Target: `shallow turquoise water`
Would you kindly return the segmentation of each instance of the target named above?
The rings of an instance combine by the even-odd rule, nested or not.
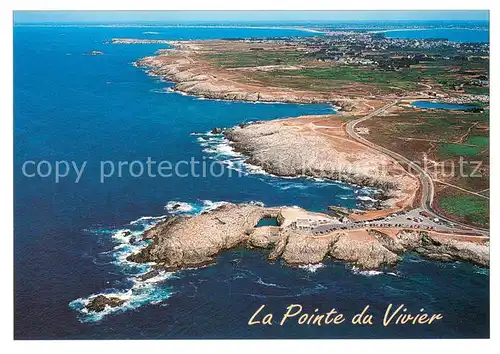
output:
[[[278,223],[276,218],[264,218],[259,221],[259,223],[255,226],[259,227],[264,226],[278,226]]]

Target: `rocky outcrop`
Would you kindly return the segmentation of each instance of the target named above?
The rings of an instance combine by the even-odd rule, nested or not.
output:
[[[266,122],[260,122],[242,127],[238,126],[225,130],[224,135],[231,142],[234,149],[248,156],[247,163],[259,166],[269,173],[280,176],[307,176],[337,180],[353,184],[373,187],[380,189],[380,202],[377,206],[381,209],[392,208],[397,204],[402,205],[402,200],[410,204],[419,184],[417,179],[408,175],[398,163],[387,156],[351,140],[347,145],[345,137],[330,137],[310,131],[306,122],[310,121],[309,117],[296,118],[292,124],[289,120],[277,120]],[[301,118],[305,123],[300,126]]]
[[[268,256],[268,260],[271,262],[276,262],[282,255],[288,243],[288,236],[285,232],[285,234],[280,235],[277,242],[275,243],[273,248],[270,252]]]
[[[363,269],[377,269],[386,266],[391,266],[397,263],[400,259],[397,255],[385,247],[375,239],[361,240],[351,237],[346,231],[339,236],[337,240],[328,251],[332,258],[351,263]]]
[[[287,242],[282,253],[281,257],[287,264],[291,265],[314,264],[322,262],[324,260],[328,253],[331,243],[334,242],[335,236],[317,237],[311,235],[307,235],[291,229],[282,231],[286,234]]]
[[[171,41],[166,40],[156,39],[143,39],[123,38],[112,38],[110,42],[106,42],[108,43],[115,44],[167,44]]]
[[[138,276],[139,279],[143,281],[145,281],[153,278],[159,275],[160,274],[160,270],[158,269],[154,269]]]
[[[422,238],[422,244],[415,250],[420,254],[425,257],[437,260],[445,261],[456,260],[460,260],[470,262],[485,267],[489,267],[489,243],[484,244],[482,245],[477,243],[460,241],[451,239],[436,238],[429,234]]]
[[[436,233],[423,231],[403,230],[397,233],[395,237],[388,236],[388,235],[376,230],[370,230],[370,233],[387,249],[394,253],[400,254],[410,251],[414,251],[427,258],[442,261],[448,261],[457,260],[470,262],[483,267],[489,267],[489,243],[483,238],[478,238],[478,241],[474,242],[456,239],[452,236],[444,236]]]
[[[211,131],[212,134],[221,134],[223,131],[223,129],[218,127],[214,128]]]
[[[96,312],[100,312],[104,311],[107,307],[117,307],[122,305],[125,301],[119,298],[115,297],[102,295],[98,295],[91,299],[87,305],[85,306],[88,310]]]
[[[152,240],[152,244],[144,249],[140,253],[130,256],[129,260],[142,263],[147,262],[154,262],[161,265],[166,269],[173,270],[189,267],[196,267],[212,263],[216,255],[223,251],[234,247],[245,241],[265,212],[264,208],[258,206],[246,204],[238,205],[228,203],[210,212],[191,217],[170,218],[160,223],[146,232],[144,237]]]
[[[281,239],[282,235],[278,226],[264,226],[262,227],[255,228],[249,236],[247,241],[250,246],[258,248],[268,248],[277,243]]]
[[[240,82],[241,75],[236,72],[217,67],[205,61],[202,57],[203,52],[211,53],[210,41],[198,42],[185,42],[165,41],[175,48],[171,49],[158,51],[158,55],[140,59],[135,62],[136,67],[144,67],[148,69],[148,74],[165,78],[175,83],[173,90],[205,98],[257,102],[310,103],[328,103],[346,112],[350,112],[358,107],[356,100],[327,92],[293,90],[276,87],[269,87],[256,83]],[[154,40],[113,39],[111,43],[120,44],[150,43]]]
[[[392,237],[384,233],[377,230],[373,229],[369,230],[369,234],[374,237],[377,241],[387,249],[392,252],[398,254],[413,250],[420,246],[422,243],[422,241],[426,234],[421,232],[409,231],[403,230],[398,232],[397,237]]]
[[[489,254],[488,243],[480,242],[469,242],[456,237],[422,231],[393,229],[388,230],[363,229],[341,230],[318,236],[314,235],[308,230],[297,230],[287,218],[295,213],[285,213],[280,211],[281,226],[268,226],[256,227],[260,219],[276,211],[259,206],[250,204],[226,204],[212,211],[192,217],[171,217],[159,223],[145,233],[144,237],[153,242],[140,252],[129,257],[130,262],[156,262],[156,269],[144,276],[153,277],[158,274],[158,269],[176,270],[189,267],[197,267],[213,263],[218,254],[233,247],[242,246],[269,250],[268,260],[273,262],[281,259],[286,264],[291,266],[320,263],[326,258],[350,263],[362,269],[377,269],[397,264],[404,252],[414,251],[425,257],[442,261],[457,260],[469,261],[484,267],[489,267]],[[308,212],[297,207],[295,214]]]

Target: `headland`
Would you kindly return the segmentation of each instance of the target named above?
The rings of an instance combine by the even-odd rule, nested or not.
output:
[[[329,103],[339,109],[340,115],[307,116],[242,125],[222,130],[234,149],[248,156],[248,161],[277,176],[305,176],[337,180],[378,189],[378,205],[368,210],[344,210],[332,206],[332,215],[312,213],[302,209],[283,206],[270,208],[249,204],[228,204],[206,213],[191,217],[173,217],[159,223],[143,235],[153,243],[128,259],[136,263],[153,262],[162,269],[174,270],[211,264],[220,252],[239,246],[268,249],[270,261],[282,260],[287,265],[316,264],[327,258],[351,263],[363,269],[375,269],[396,264],[405,252],[416,252],[426,257],[442,261],[461,260],[489,267],[489,237],[484,224],[473,214],[470,219],[442,210],[442,189],[433,186],[440,183],[470,192],[470,188],[462,188],[463,178],[436,176],[407,168],[405,160],[433,157],[434,164],[451,155],[441,155],[440,144],[467,144],[467,140],[488,132],[488,127],[481,123],[488,108],[481,79],[489,49],[479,44],[456,45],[446,41],[391,40],[377,34],[348,32],[322,38],[265,40],[165,41],[171,48],[158,51],[157,55],[140,59],[135,65],[147,68],[148,73],[174,82],[173,90],[206,98],[260,102]],[[456,130],[449,134],[433,125],[435,110],[415,109],[410,103],[416,100],[434,100],[438,98],[445,102],[482,102],[475,111],[454,112]],[[255,227],[263,217],[277,218],[278,226]],[[395,143],[403,135],[398,128],[412,129],[412,137],[405,140],[408,145]],[[472,52],[467,63],[456,59],[442,63],[449,54],[464,55]],[[113,44],[136,44],[146,40],[112,39]],[[430,148],[412,145],[418,138],[432,144]],[[359,52],[349,50],[349,43],[364,43]],[[489,175],[489,163],[484,178],[472,182],[479,186]],[[427,140],[429,132],[440,137]],[[443,197],[450,197],[448,188]],[[424,129],[415,132],[422,124]]]

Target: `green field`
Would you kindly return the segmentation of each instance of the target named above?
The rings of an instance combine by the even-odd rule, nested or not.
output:
[[[463,218],[467,221],[482,225],[487,225],[489,222],[489,200],[481,197],[472,195],[468,196],[462,195],[454,195],[452,196],[446,196],[439,199],[439,207],[451,214]]]
[[[471,136],[467,139],[467,143],[473,145],[477,145],[478,147],[487,148],[489,145],[489,137],[479,136]]]
[[[273,65],[291,65],[299,63],[304,56],[304,53],[293,51],[245,51],[243,52],[224,52],[205,55],[204,58],[215,63],[220,67],[225,68],[230,68],[249,67]]]
[[[294,78],[301,78],[303,88],[309,88],[322,87],[327,89],[334,81],[339,84],[356,82],[366,84],[372,84],[383,90],[392,89],[408,90],[423,89],[417,83],[433,81],[447,87],[452,87],[463,82],[457,76],[456,72],[451,71],[449,65],[443,65],[435,63],[424,63],[428,67],[420,68],[406,68],[395,71],[384,70],[368,66],[350,65],[334,65],[327,67],[307,67],[301,70],[289,71],[276,71],[255,74],[255,78],[265,81],[274,80],[278,86],[287,86],[287,84],[294,88],[299,88]],[[307,62],[305,53],[298,51],[279,51],[257,50],[236,52],[227,51],[205,55],[205,59],[213,62],[218,66],[224,68],[250,67],[272,65],[292,65],[303,64]]]
[[[489,95],[489,87],[488,87],[469,86],[465,88],[466,93],[477,95]]]
[[[282,71],[281,75],[298,76],[311,80],[328,80],[363,83],[368,84],[375,84],[378,86],[392,86],[404,89],[414,89],[416,86],[416,81],[419,76],[419,71],[410,69],[399,71],[385,71],[368,67],[344,66],[332,66],[327,68],[307,68],[286,73]]]
[[[473,146],[462,144],[454,144],[444,143],[439,145],[438,154],[444,158],[450,157],[471,156],[475,156],[479,153],[485,149],[482,147]]]

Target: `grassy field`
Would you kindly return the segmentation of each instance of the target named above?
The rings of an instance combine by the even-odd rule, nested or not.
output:
[[[257,72],[251,74],[252,79],[258,80],[264,83],[280,87],[286,87],[298,89],[310,89],[320,91],[336,89],[343,87],[348,87],[354,83],[362,84],[372,88],[373,93],[405,93],[409,91],[419,91],[425,88],[418,83],[424,82],[450,89],[464,82],[457,73],[444,67],[422,68],[406,68],[395,71],[388,71],[369,66],[340,65],[320,66],[309,66],[299,70],[280,70],[268,72]],[[289,55],[280,63],[289,65],[298,64],[305,65],[300,57],[294,57]],[[260,59],[253,65],[264,65],[279,64],[269,57],[264,60]],[[240,66],[248,66],[249,60],[236,64]]]
[[[394,86],[404,88],[414,88],[416,83],[411,81],[411,77],[415,75],[415,71],[407,70],[399,72],[391,71],[385,71],[368,67],[342,66],[333,66],[326,68],[308,68],[292,72],[291,75],[296,75],[311,79],[320,79],[346,81],[375,84],[382,86]]]
[[[478,154],[484,149],[481,147],[472,146],[464,144],[450,144],[446,143],[444,144],[440,144],[438,149],[438,153],[442,158],[459,157],[461,156],[466,157],[476,156]]]
[[[433,53],[429,53],[429,59],[414,65],[393,70],[387,66],[348,64],[332,61],[316,61],[314,46],[305,51],[304,43],[299,47],[282,43],[272,49],[268,42],[257,49],[253,43],[248,46],[226,47],[203,55],[206,60],[221,68],[236,68],[276,65],[287,65],[300,67],[294,70],[240,70],[237,80],[246,83],[259,84],[266,87],[276,87],[308,91],[335,93],[347,97],[368,97],[392,94],[404,97],[417,92],[436,91],[453,96],[464,93],[489,94],[489,88],[472,85],[481,77],[489,77],[489,60],[475,56],[457,55],[454,48],[442,48],[437,59],[432,59]],[[478,224],[487,224],[488,200],[471,194],[462,195],[463,190],[481,193],[489,188],[489,111],[487,103],[479,103],[485,112],[469,112],[445,110],[423,110],[411,108],[403,103],[389,115],[374,117],[361,125],[369,129],[368,140],[397,152],[414,161],[422,164],[427,160],[440,168],[429,172],[436,182],[436,201],[440,207],[452,216]],[[391,49],[384,53],[372,53],[370,58],[382,64],[389,60],[396,60],[407,57],[410,53]],[[456,171],[471,173],[477,170],[479,178],[471,178]],[[455,167],[466,159],[469,165]],[[346,116],[339,118],[346,121],[355,118]],[[479,163],[481,167],[476,170],[474,163]],[[422,54],[421,49],[415,54]]]
[[[434,180],[437,193],[435,199],[439,206],[452,217],[482,225],[488,222],[488,215],[483,212],[488,200],[471,194],[462,195],[463,191],[438,181],[442,181],[467,190],[479,193],[489,188],[489,131],[488,127],[489,111],[477,113],[458,111],[409,109],[403,107],[389,116],[375,117],[361,124],[369,129],[371,133],[367,137],[370,141],[399,153],[423,166],[425,158],[436,163],[426,169]],[[482,205],[483,214],[477,211],[472,212]],[[460,200],[462,200],[464,210],[460,210]]]
[[[259,74],[257,78],[265,81],[267,77],[272,77],[272,80],[276,85],[284,87],[294,85],[294,83],[299,83],[301,89],[310,88],[321,90],[332,88],[337,88],[354,83],[358,83],[373,86],[374,89],[382,91],[399,91],[419,89],[418,84],[420,79],[418,70],[409,69],[398,71],[385,71],[371,67],[350,66],[342,65],[337,65],[326,67],[310,67],[299,70],[289,71],[276,71],[264,74]]]
[[[440,198],[438,203],[439,207],[448,213],[455,215],[469,222],[485,226],[489,225],[489,200],[478,196],[470,195],[450,195]]]
[[[319,62],[313,59],[306,52],[297,50],[280,49],[274,50],[224,50],[203,55],[203,58],[222,68],[234,68],[277,65],[300,65],[305,67],[299,70],[281,70],[265,72],[253,72],[246,75],[249,79],[261,81],[263,84],[296,89],[320,91],[337,89],[357,83],[372,86],[373,93],[402,92],[406,90],[422,90],[419,81],[441,86],[447,89],[453,89],[455,85],[465,84],[464,88],[472,93],[484,93],[486,88],[468,86],[463,73],[470,75],[482,73],[487,73],[488,61],[473,62],[457,60],[446,60],[422,62],[418,65],[407,68],[402,68],[396,71],[390,70],[385,70],[372,66],[350,65]]]
[[[487,148],[489,145],[489,137],[485,136],[469,136],[467,140],[468,145],[469,144],[478,146],[483,148]]]
[[[222,68],[230,68],[249,67],[273,65],[292,65],[300,63],[305,53],[294,51],[250,51],[234,52],[227,51],[223,52],[215,53],[205,55],[204,59],[217,63],[215,64]]]
[[[477,95],[489,95],[489,87],[482,87],[474,86],[470,86],[465,89],[466,93]]]

